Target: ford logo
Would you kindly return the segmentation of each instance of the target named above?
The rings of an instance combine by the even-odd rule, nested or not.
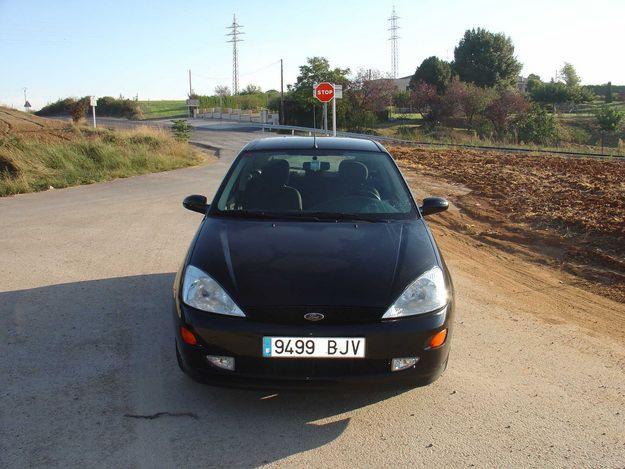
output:
[[[320,313],[312,312],[314,313],[308,313],[304,315],[304,318],[309,321],[319,321],[325,318],[324,314]]]

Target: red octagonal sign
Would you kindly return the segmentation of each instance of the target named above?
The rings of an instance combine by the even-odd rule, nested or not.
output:
[[[334,97],[334,87],[331,83],[323,82],[316,85],[314,89],[314,95],[319,101],[324,102],[330,102]]]

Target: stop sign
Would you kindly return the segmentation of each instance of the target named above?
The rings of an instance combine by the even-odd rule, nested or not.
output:
[[[334,97],[334,87],[331,83],[325,82],[317,84],[314,88],[314,95],[319,101],[324,102],[330,102]]]

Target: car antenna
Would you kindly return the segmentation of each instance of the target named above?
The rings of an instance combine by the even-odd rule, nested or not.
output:
[[[317,149],[316,138],[316,107],[313,103],[313,146],[316,150]]]

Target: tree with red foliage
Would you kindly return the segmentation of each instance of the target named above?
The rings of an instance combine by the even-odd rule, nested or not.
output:
[[[411,102],[413,107],[422,115],[423,119],[427,120],[433,107],[434,109],[439,103],[441,98],[437,93],[436,86],[422,81],[415,84],[411,92]]]
[[[510,129],[514,119],[525,113],[528,108],[528,104],[524,97],[520,94],[518,90],[511,88],[504,88],[499,90],[496,96],[485,109],[484,115],[492,124],[499,140],[503,140]]]

